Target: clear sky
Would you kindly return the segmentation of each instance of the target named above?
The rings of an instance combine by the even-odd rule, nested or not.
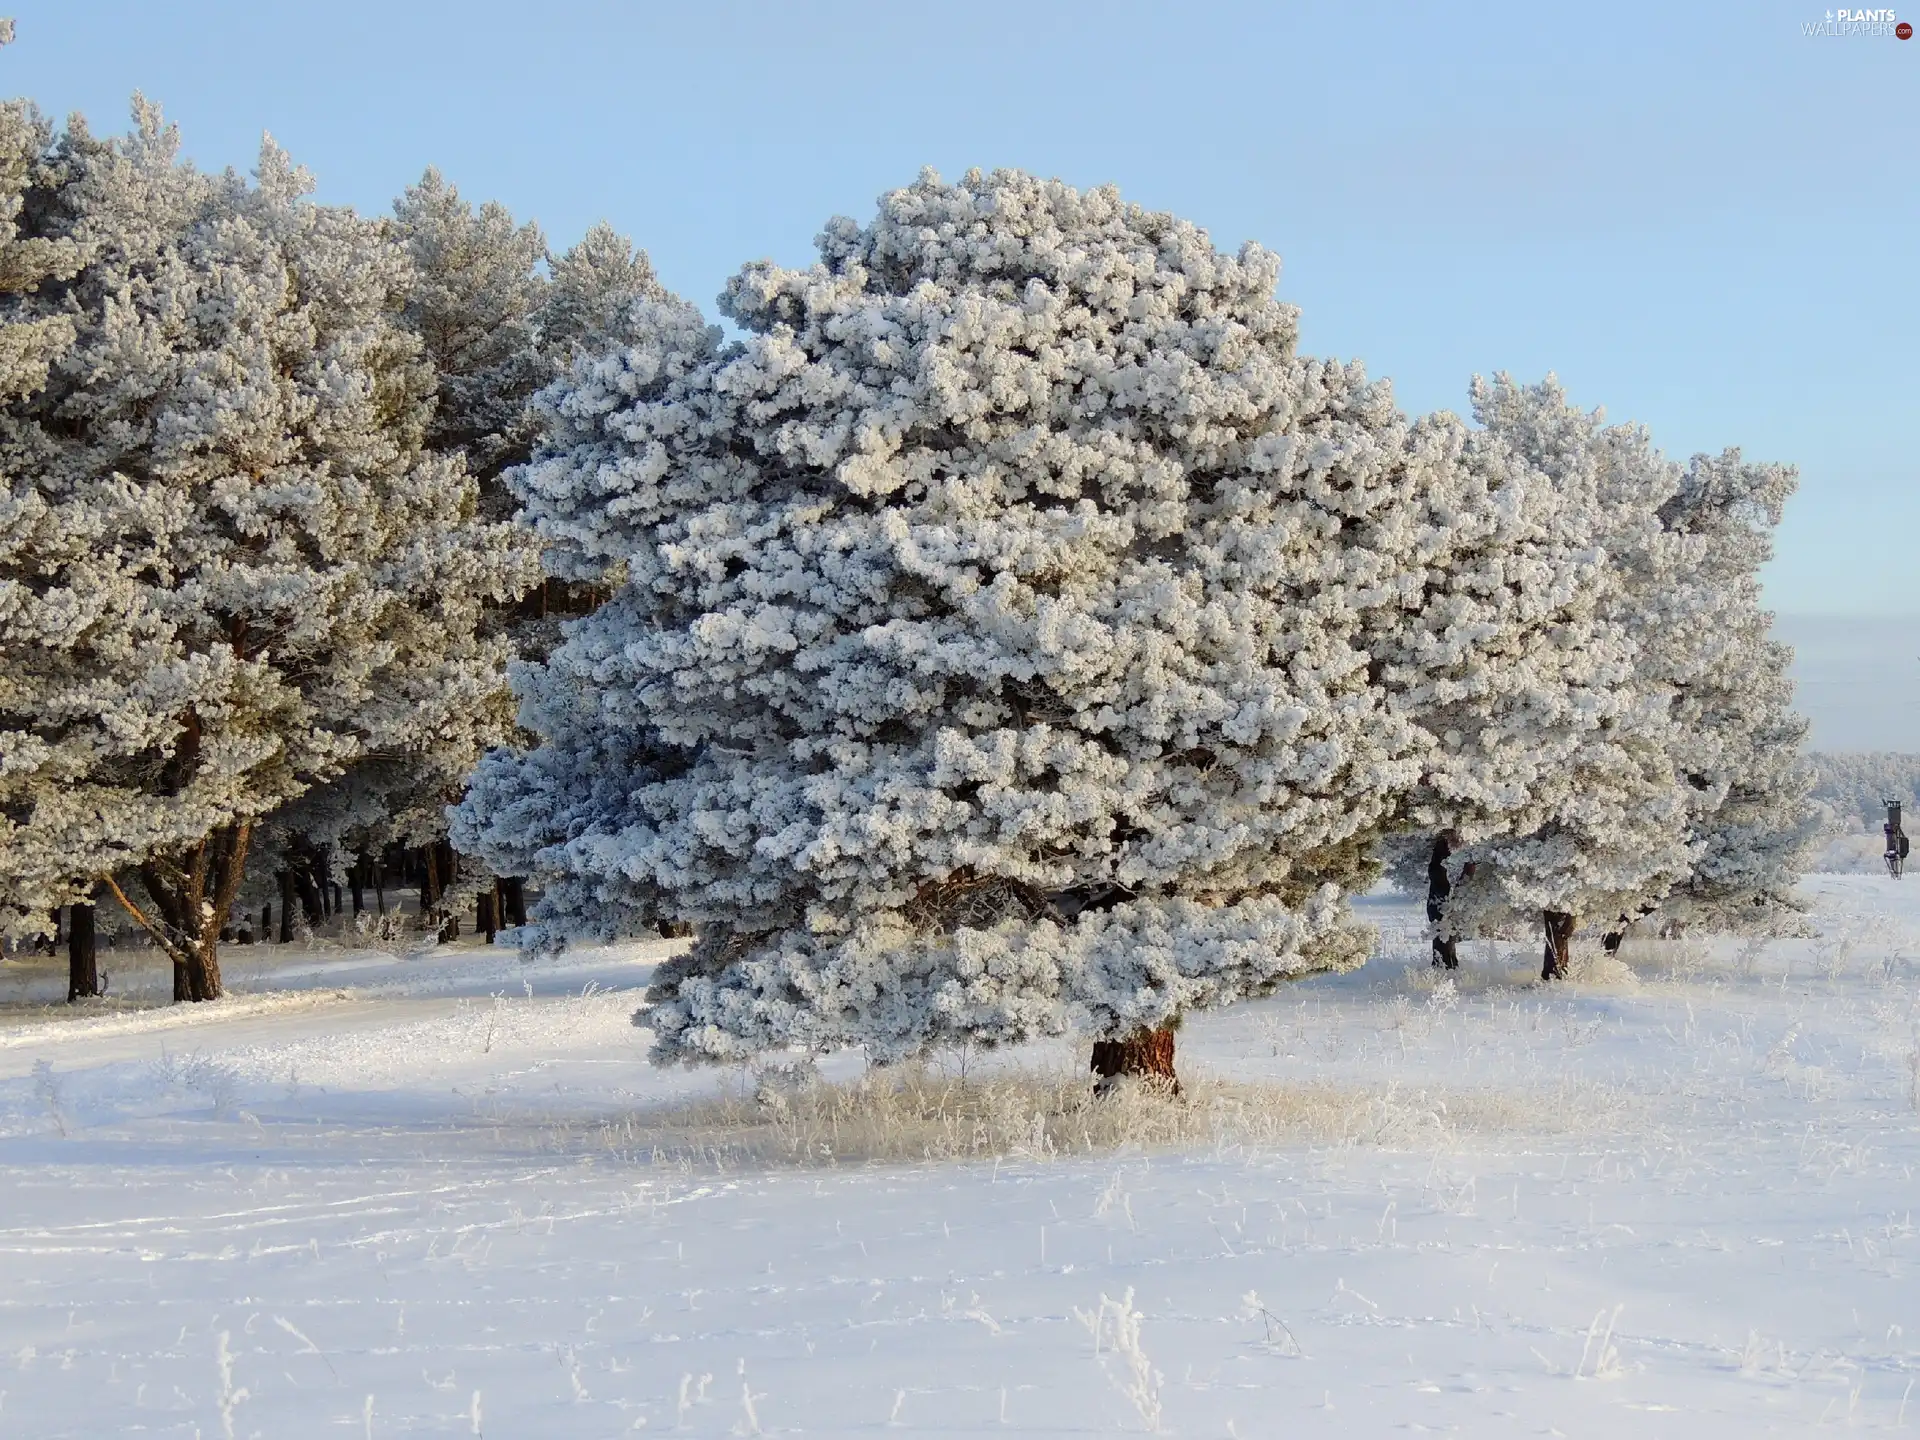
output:
[[[1082,3],[1078,0],[781,0],[686,3],[212,3],[15,0],[20,40],[0,55],[0,87],[117,130],[136,86],[164,104],[201,164],[250,166],[264,128],[318,174],[322,197],[376,210],[432,163],[474,198],[498,198],[563,244],[603,217],[647,247],[667,284],[706,305],[743,260],[808,261],[819,224],[832,214],[870,215],[876,194],[934,168],[1015,165],[1084,185],[1114,181],[1131,199],[1193,217],[1227,248],[1253,237],[1284,256],[1283,295],[1303,306],[1305,345],[1393,377],[1405,408],[1460,407],[1472,372],[1559,373],[1575,399],[1648,424],[1670,453],[1740,444],[1752,455],[1797,462],[1804,476],[1767,583],[1782,612],[1866,616],[1920,612],[1912,563],[1920,512],[1920,39],[1807,37],[1828,12],[1807,0],[1749,4]]]

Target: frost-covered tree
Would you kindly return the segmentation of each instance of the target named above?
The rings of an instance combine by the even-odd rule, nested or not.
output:
[[[72,240],[38,235],[39,217],[27,212],[30,197],[38,210],[51,204],[70,178],[50,153],[52,129],[33,107],[24,101],[0,102],[0,403],[12,403],[35,394],[45,386],[51,364],[73,343],[73,326],[54,297],[55,288],[78,269],[82,252]],[[69,1000],[100,993],[93,951],[92,899],[87,877],[54,863],[22,876],[9,897],[8,930],[42,931],[60,904],[72,904],[67,933],[70,961]],[[0,449],[0,480],[8,484],[0,505],[0,630],[9,625],[31,601],[13,570],[12,556],[32,539],[41,519],[12,482],[13,455]],[[0,773],[13,759],[10,737],[0,730]],[[0,22],[0,45],[12,41],[11,21]]]
[[[729,345],[686,306],[652,305],[650,332],[547,393],[548,447],[516,480],[555,574],[624,581],[523,684],[522,719],[540,745],[484,763],[455,822],[458,843],[544,884],[536,943],[678,921],[699,927],[693,952],[662,967],[642,1017],[669,1058],[727,1058],[773,1047],[862,1043],[883,1057],[954,1039],[997,1044],[1083,1025],[1110,1046],[1099,1063],[1167,1069],[1178,1016],[1359,959],[1367,941],[1343,910],[1342,889],[1371,877],[1370,842],[1420,771],[1421,732],[1387,697],[1368,637],[1402,623],[1446,539],[1465,428],[1449,418],[1411,425],[1357,368],[1297,356],[1295,313],[1273,297],[1278,262],[1256,246],[1225,256],[1188,222],[1014,172],[974,173],[952,186],[933,176],[884,197],[874,222],[832,221],[809,270],[748,265],[721,300],[744,339]]]
[[[49,281],[65,281],[78,267],[81,252],[72,240],[31,234],[32,219],[24,214],[30,192],[42,204],[66,182],[51,154],[52,129],[29,103],[17,101],[0,102],[0,400],[32,395],[45,385],[50,363],[72,343],[72,323],[43,291]]]
[[[436,371],[436,402],[427,437],[429,448],[461,456],[480,485],[482,515],[504,522],[520,505],[502,477],[528,458],[544,422],[532,399],[583,353],[609,348],[630,338],[628,315],[635,303],[666,298],[646,256],[604,223],[557,257],[550,255],[538,225],[518,223],[497,201],[476,207],[432,169],[395,203],[395,225],[414,262],[415,278],[404,313]],[[435,848],[446,833],[445,812],[484,749],[525,739],[514,732],[512,702],[503,681],[469,718],[473,723],[403,774],[384,762],[350,772],[335,783],[344,795],[319,798],[314,818],[355,816],[352,826],[295,838],[307,852],[337,854],[346,845],[369,857],[391,842],[418,848],[430,910],[477,888],[491,904],[492,875],[450,874],[459,860]],[[558,616],[583,612],[597,599],[598,590],[540,578],[525,598],[488,616],[485,629],[507,635],[518,657],[538,660],[558,641]],[[515,529],[529,567],[537,569],[538,540],[530,530]],[[503,876],[512,908],[519,911],[519,876]]]
[[[412,272],[385,226],[304,199],[309,180],[268,142],[254,183],[200,173],[176,159],[176,136],[140,101],[133,135],[103,143],[75,124],[53,153],[70,183],[39,209],[42,239],[77,245],[86,263],[57,287],[39,286],[75,332],[39,390],[0,406],[9,523],[0,579],[9,603],[0,631],[0,892],[13,928],[33,928],[50,877],[100,878],[174,958],[177,997],[204,1000],[221,992],[217,947],[259,818],[369,753],[430,745],[500,673],[503,648],[475,634],[482,604],[510,600],[526,569],[503,529],[477,520],[475,484],[459,463],[423,450],[433,379],[400,315]]]
[[[635,302],[666,298],[646,256],[604,223],[594,226],[577,245],[551,259],[538,224],[521,224],[497,201],[476,207],[432,168],[394,203],[395,225],[414,262],[416,276],[405,311],[437,373],[437,398],[427,436],[430,448],[461,454],[483,488],[483,507],[489,518],[510,519],[520,503],[502,478],[506,470],[529,459],[542,422],[532,399],[582,352],[603,350],[631,338],[627,316]]]
[[[1454,827],[1466,841],[1448,859],[1455,884],[1446,919],[1454,934],[1508,926],[1525,916],[1539,917],[1546,935],[1544,974],[1565,974],[1572,935],[1581,917],[1607,919],[1663,898],[1691,871],[1690,804],[1678,767],[1684,739],[1676,706],[1678,674],[1668,627],[1690,620],[1689,601],[1659,583],[1683,568],[1682,541],[1661,524],[1660,509],[1676,492],[1679,476],[1638,427],[1605,425],[1602,415],[1571,407],[1555,380],[1527,388],[1502,377],[1473,386],[1474,411],[1484,430],[1475,434],[1468,464],[1507,478],[1514,526],[1465,584],[1426,612],[1435,644],[1480,633],[1480,659],[1431,695],[1409,688],[1409,703],[1439,743],[1413,812],[1432,830]]]
[[[1484,429],[1471,436],[1464,463],[1500,496],[1501,531],[1483,546],[1484,565],[1459,564],[1428,589],[1411,635],[1423,649],[1452,646],[1459,663],[1434,666],[1435,685],[1394,689],[1434,740],[1433,761],[1409,809],[1424,831],[1384,847],[1398,884],[1424,889],[1434,830],[1452,826],[1481,843],[1451,855],[1437,892],[1462,876],[1474,882],[1446,900],[1444,935],[1506,924],[1537,910],[1546,918],[1549,973],[1560,973],[1576,915],[1615,925],[1668,907],[1716,917],[1775,904],[1791,886],[1791,858],[1805,838],[1798,753],[1801,725],[1791,714],[1785,650],[1770,643],[1756,576],[1794,476],[1783,467],[1745,464],[1736,451],[1679,467],[1661,457],[1638,427],[1612,426],[1570,407],[1554,381],[1523,389],[1502,376],[1473,390]]]
[[[1816,824],[1808,796],[1814,776],[1803,752],[1808,724],[1792,710],[1791,649],[1771,638],[1772,615],[1762,605],[1758,570],[1772,555],[1772,534],[1798,481],[1790,466],[1745,462],[1737,450],[1695,458],[1660,514],[1665,530],[1684,539],[1685,571],[1663,581],[1677,602],[1661,636],[1677,651],[1678,768],[1688,784],[1694,857],[1690,873],[1662,908],[1675,920],[1738,928],[1770,923],[1799,910],[1790,895]]]
[[[537,224],[520,224],[497,202],[475,208],[433,168],[395,202],[395,223],[416,268],[404,311],[436,373],[436,397],[426,439],[431,449],[462,454],[473,474],[483,478],[484,504],[489,519],[511,519],[513,497],[495,482],[502,469],[526,459],[530,438],[528,400],[554,377],[538,346],[538,317],[546,282],[538,270],[546,255],[545,240]]]

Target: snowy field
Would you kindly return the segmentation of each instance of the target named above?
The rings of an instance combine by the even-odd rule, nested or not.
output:
[[[1414,910],[1372,900],[1382,953],[1361,971],[1188,1023],[1180,1037],[1187,1072],[1339,1087],[1368,1118],[1342,1140],[1091,1158],[733,1168],[658,1157],[630,1144],[635,1113],[742,1077],[654,1071],[628,1018],[656,948],[593,951],[534,968],[469,944],[414,958],[289,948],[229,951],[235,998],[200,1008],[68,1012],[52,962],[8,963],[0,977],[0,1435],[606,1437],[638,1430],[705,1434],[1094,1434],[1723,1436],[1920,1429],[1920,1113],[1920,878],[1812,877],[1821,939],[1641,945],[1617,971],[1548,992],[1530,982],[1535,957],[1469,946],[1458,985],[1438,985],[1421,963]]]

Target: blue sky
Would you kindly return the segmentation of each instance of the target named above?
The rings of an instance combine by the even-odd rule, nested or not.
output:
[[[1920,167],[1920,40],[1806,37],[1819,4],[1397,5],[1026,0],[640,4],[178,3],[16,0],[21,38],[0,56],[3,87],[117,130],[134,87],[162,101],[203,165],[249,165],[266,128],[319,175],[322,197],[380,210],[430,162],[476,198],[498,198],[563,243],[604,217],[648,247],[666,283],[705,304],[745,259],[804,263],[827,216],[870,214],[875,196],[921,168],[1017,165],[1082,184],[1116,182],[1131,199],[1193,217],[1227,248],[1253,237],[1284,256],[1283,295],[1303,306],[1305,345],[1393,377],[1406,408],[1461,407],[1472,372],[1559,373],[1576,399],[1646,423],[1673,454],[1740,443],[1751,455],[1797,462],[1804,477],[1767,584],[1782,612],[1871,616],[1920,612],[1911,590],[1920,517]]]

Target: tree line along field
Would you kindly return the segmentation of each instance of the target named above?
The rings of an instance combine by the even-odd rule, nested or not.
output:
[[[618,935],[692,933],[694,945],[657,975],[646,1019],[663,1057],[707,1061],[859,1043],[877,1056],[1090,1033],[1102,1070],[1171,1072],[1179,1017],[1359,961],[1369,944],[1347,903],[1387,864],[1427,863],[1437,963],[1453,964],[1459,938],[1539,930],[1547,978],[1565,975],[1578,927],[1780,925],[1811,822],[1802,724],[1756,581],[1794,473],[1732,452],[1670,461],[1644,430],[1574,406],[1553,381],[1474,380],[1473,417],[1404,415],[1358,364],[1300,355],[1269,251],[1220,252],[1191,222],[1013,171],[921,178],[883,197],[871,221],[830,220],[809,269],[747,264],[718,301],[737,339],[659,285],[643,255],[604,226],[558,257],[499,205],[472,206],[432,170],[382,218],[312,203],[309,178],[269,140],[252,179],[194,170],[145,100],[124,137],[49,126],[26,101],[8,108],[4,583],[0,888],[13,935],[44,933],[61,906],[106,907],[172,956],[178,1000],[218,996],[220,935],[325,916],[333,887],[411,867],[440,934],[471,898],[483,930],[509,920],[530,954]]]

